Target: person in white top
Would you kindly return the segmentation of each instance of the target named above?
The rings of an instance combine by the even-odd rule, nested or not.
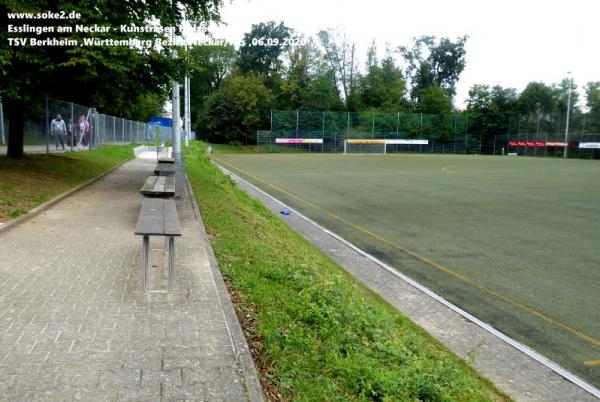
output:
[[[52,137],[54,137],[56,149],[59,150],[59,141],[63,150],[65,150],[64,141],[64,137],[67,132],[67,128],[65,123],[60,114],[57,114],[55,119],[52,120],[50,126],[50,132]]]

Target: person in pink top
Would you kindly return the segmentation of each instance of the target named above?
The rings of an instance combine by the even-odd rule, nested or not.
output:
[[[84,148],[87,143],[87,136],[89,132],[89,122],[87,121],[86,120],[84,115],[81,115],[77,124],[77,130],[79,137],[78,148],[80,149]]]

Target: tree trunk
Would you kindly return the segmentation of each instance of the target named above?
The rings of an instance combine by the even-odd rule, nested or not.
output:
[[[9,127],[8,140],[7,157],[15,159],[23,157],[24,133],[24,116],[25,118],[24,109],[25,111],[23,100],[11,100],[8,101],[8,115]]]

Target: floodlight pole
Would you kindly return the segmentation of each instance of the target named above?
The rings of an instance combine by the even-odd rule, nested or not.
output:
[[[568,97],[567,110],[566,123],[565,132],[565,136],[564,140],[566,144],[565,148],[564,146],[563,157],[565,158],[567,157],[568,145],[568,135],[569,127],[570,111],[571,93],[572,89],[573,77],[571,75],[570,79],[569,84]],[[567,72],[569,73],[570,76],[571,72]]]
[[[173,152],[175,160],[179,161],[181,152],[180,134],[179,124],[180,126],[180,87],[178,83],[174,80],[172,90],[172,128]],[[173,29],[172,38],[172,45],[175,46],[175,29]],[[175,48],[173,48],[172,54],[172,58],[175,59],[177,58]]]
[[[189,147],[189,140],[190,120],[189,116],[190,116],[189,94],[190,96],[189,87],[189,78],[186,74],[184,81],[184,109],[185,107],[184,114],[184,141],[185,147]]]

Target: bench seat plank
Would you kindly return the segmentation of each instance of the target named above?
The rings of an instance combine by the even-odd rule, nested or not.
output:
[[[153,188],[153,192],[158,193],[159,193],[164,191],[164,188],[166,176],[155,176],[156,178],[155,183]]]
[[[164,235],[164,205],[162,199],[144,198],[142,204],[135,231],[135,235]]]
[[[165,176],[166,180],[165,181],[163,193],[173,196],[175,195],[175,177],[173,176]]]
[[[164,219],[165,225],[164,227],[165,235],[170,236],[181,236],[182,232],[181,228],[178,214],[174,200],[165,200],[164,209]]]
[[[141,188],[140,193],[148,197],[171,197],[175,195],[175,180],[174,176],[149,176],[146,181],[143,187]]]
[[[143,194],[145,194],[153,191],[155,187],[157,176],[148,176],[146,180],[140,191]]]
[[[176,236],[181,236],[181,229],[176,207],[175,201],[170,199],[150,198],[143,198],[142,207],[138,219],[135,231],[135,235],[141,235],[148,236],[153,235]]]

